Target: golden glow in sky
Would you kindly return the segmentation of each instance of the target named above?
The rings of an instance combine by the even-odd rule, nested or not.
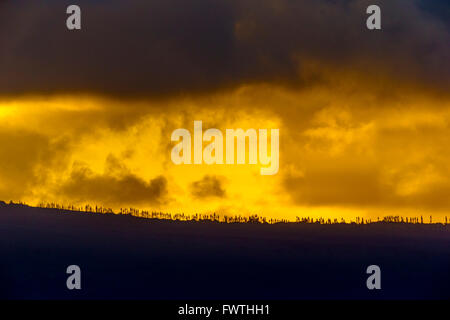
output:
[[[435,220],[442,220],[450,211],[450,152],[448,148],[450,133],[450,100],[429,90],[406,86],[393,95],[386,93],[386,84],[378,86],[343,74],[330,76],[335,80],[333,87],[325,85],[288,89],[273,85],[250,85],[205,95],[180,96],[164,99],[116,99],[85,95],[31,96],[1,100],[0,108],[0,199],[26,202],[34,205],[44,202],[79,205],[90,204],[114,208],[127,207],[179,213],[256,214],[273,218],[294,220],[296,216],[353,219],[357,216],[374,219],[388,215],[410,217],[433,215]],[[169,157],[174,144],[169,137],[174,129],[185,128],[193,132],[193,120],[202,120],[204,128],[232,129],[267,128],[280,128],[280,168],[278,174],[271,176],[260,176],[260,165],[174,165]]]

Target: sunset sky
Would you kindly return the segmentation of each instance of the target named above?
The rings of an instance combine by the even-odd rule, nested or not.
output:
[[[22,201],[35,205],[41,202],[81,205],[88,203],[114,208],[129,207],[178,213],[256,214],[274,218],[294,219],[298,216],[353,219],[357,216],[373,218],[389,215],[434,217],[437,221],[450,214],[450,6],[447,1],[376,1],[382,11],[382,30],[366,30],[366,8],[375,1],[218,0],[212,1],[157,0],[75,1],[82,9],[82,31],[68,31],[65,25],[66,9],[73,1],[0,1],[0,200]],[[277,175],[260,176],[260,165],[174,165],[170,159],[172,131],[180,127],[193,131],[193,120],[202,120],[204,128],[280,129],[280,167]]]

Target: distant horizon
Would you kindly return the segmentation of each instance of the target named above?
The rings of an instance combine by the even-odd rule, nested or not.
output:
[[[320,217],[316,218],[307,216],[298,217],[294,220],[269,218],[260,216],[256,213],[248,216],[236,215],[221,215],[214,212],[206,213],[199,212],[194,214],[190,214],[156,211],[133,208],[122,208],[118,211],[113,209],[96,205],[87,205],[79,206],[69,205],[65,206],[57,203],[42,203],[36,206],[31,205],[21,202],[6,201],[0,200],[0,207],[6,205],[18,205],[33,208],[58,210],[64,211],[103,214],[120,215],[127,215],[139,218],[176,221],[207,221],[223,223],[259,223],[266,224],[289,223],[296,223],[319,224],[325,225],[332,224],[352,224],[363,225],[377,223],[394,223],[417,224],[439,224],[447,226],[449,221],[447,215],[442,221],[433,219],[433,217],[427,216],[404,217],[402,216],[381,216],[374,220],[362,217],[358,217],[354,220],[347,220],[342,217],[339,219],[331,219],[324,217]]]

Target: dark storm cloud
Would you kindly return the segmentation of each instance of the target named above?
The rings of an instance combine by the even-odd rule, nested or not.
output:
[[[199,198],[203,198],[216,197],[221,198],[225,197],[225,190],[222,185],[223,183],[221,179],[217,177],[213,176],[206,175],[202,179],[191,184],[191,192],[194,197]]]
[[[131,173],[127,172],[123,165],[116,158],[108,157],[106,167],[106,171],[102,174],[93,173],[88,167],[81,166],[77,166],[73,169],[69,180],[59,189],[61,193],[69,198],[73,201],[84,202],[101,202],[105,204],[118,205],[133,205],[137,204],[152,205],[164,203],[167,199],[166,197],[168,193],[167,186],[167,180],[164,176],[159,176],[149,181],[145,181],[141,178]]]
[[[415,78],[432,86],[448,87],[450,76],[449,20],[444,18],[449,6],[439,0],[435,6],[419,1],[402,0],[377,2],[382,8],[382,31],[369,32],[365,27],[366,7],[373,2],[366,0],[351,1],[227,0],[199,0],[193,1],[177,0],[77,1],[82,9],[82,31],[68,31],[65,26],[67,1],[28,1],[4,1],[0,5],[0,94],[85,92],[109,94],[119,96],[163,96],[189,92],[203,92],[247,83],[270,82],[288,85],[321,80],[313,77],[305,80],[297,76],[304,63],[312,59],[329,66],[352,69],[362,73],[385,72],[404,79]]]

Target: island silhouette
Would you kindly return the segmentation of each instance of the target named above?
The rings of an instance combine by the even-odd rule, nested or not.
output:
[[[101,207],[67,208],[53,204],[48,207],[32,207],[24,204],[0,202],[0,298],[5,299],[446,299],[450,298],[450,230],[447,224],[404,220],[388,217],[375,222],[346,223],[300,218],[296,222],[276,221],[268,222],[255,216],[225,221],[214,216],[195,216],[184,220],[179,216],[160,213],[149,214],[131,210],[118,214]],[[67,277],[66,268],[70,265],[79,265],[82,276],[82,290],[68,290],[65,285]],[[366,268],[370,265],[379,265],[381,270],[381,290],[368,290],[366,286]]]

